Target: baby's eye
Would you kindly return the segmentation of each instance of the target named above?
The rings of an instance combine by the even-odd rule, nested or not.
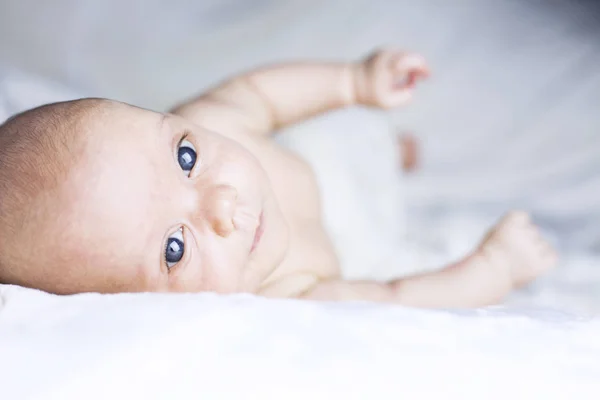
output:
[[[186,140],[182,140],[178,148],[178,161],[179,165],[188,177],[196,164],[197,160],[197,153],[195,148],[192,143]]]
[[[170,269],[174,266],[181,261],[185,253],[185,247],[183,233],[183,228],[181,228],[173,233],[167,240],[165,254],[165,259],[168,269]]]

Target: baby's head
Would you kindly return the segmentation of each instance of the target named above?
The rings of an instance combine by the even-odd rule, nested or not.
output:
[[[225,293],[255,289],[281,261],[287,249],[287,230],[265,172],[258,161],[243,145],[244,137],[228,133],[228,137],[209,131],[175,115],[162,114],[103,99],[84,99],[43,106],[15,116],[0,126],[0,283],[16,284],[56,293],[162,291],[215,291]]]

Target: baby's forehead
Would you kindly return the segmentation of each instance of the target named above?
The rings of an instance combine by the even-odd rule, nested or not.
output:
[[[163,114],[133,106],[128,104],[115,102],[109,102],[103,107],[90,115],[84,122],[84,129],[81,130],[87,138],[108,139],[115,137],[121,138],[146,133],[160,129]]]
[[[163,174],[165,159],[172,156],[159,132],[162,124],[162,114],[149,111],[126,105],[119,104],[96,116],[87,128],[86,141],[80,162],[73,164],[71,173],[64,183],[62,193],[61,210],[74,229],[86,231],[85,236],[96,236],[103,231],[116,240],[122,235],[126,237],[143,234],[153,217],[152,212],[156,196],[161,193],[166,181]]]
[[[162,134],[164,127],[162,114],[125,105],[104,111],[93,118],[80,130],[83,137],[83,147],[81,155],[81,161],[72,167],[76,169],[85,169],[88,181],[96,175],[104,173],[110,170],[115,171],[119,167],[123,168],[138,167],[141,162],[145,168],[156,168],[155,164],[159,162],[168,139],[168,135]]]

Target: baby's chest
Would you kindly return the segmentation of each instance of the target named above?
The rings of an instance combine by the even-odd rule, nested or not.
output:
[[[292,276],[298,274],[311,274],[321,279],[330,278],[339,274],[337,257],[331,241],[323,226],[319,187],[313,170],[302,158],[284,148],[273,147],[271,153],[263,164],[272,182],[274,191],[290,229],[290,246],[287,258],[273,278],[278,279],[284,276]]]

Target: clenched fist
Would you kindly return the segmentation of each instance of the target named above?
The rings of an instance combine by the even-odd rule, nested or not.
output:
[[[411,53],[389,50],[382,50],[374,53],[354,66],[354,79],[356,102],[363,105],[388,109],[404,105],[410,101],[414,87],[418,81],[428,77],[430,72],[426,62],[422,56]]]

